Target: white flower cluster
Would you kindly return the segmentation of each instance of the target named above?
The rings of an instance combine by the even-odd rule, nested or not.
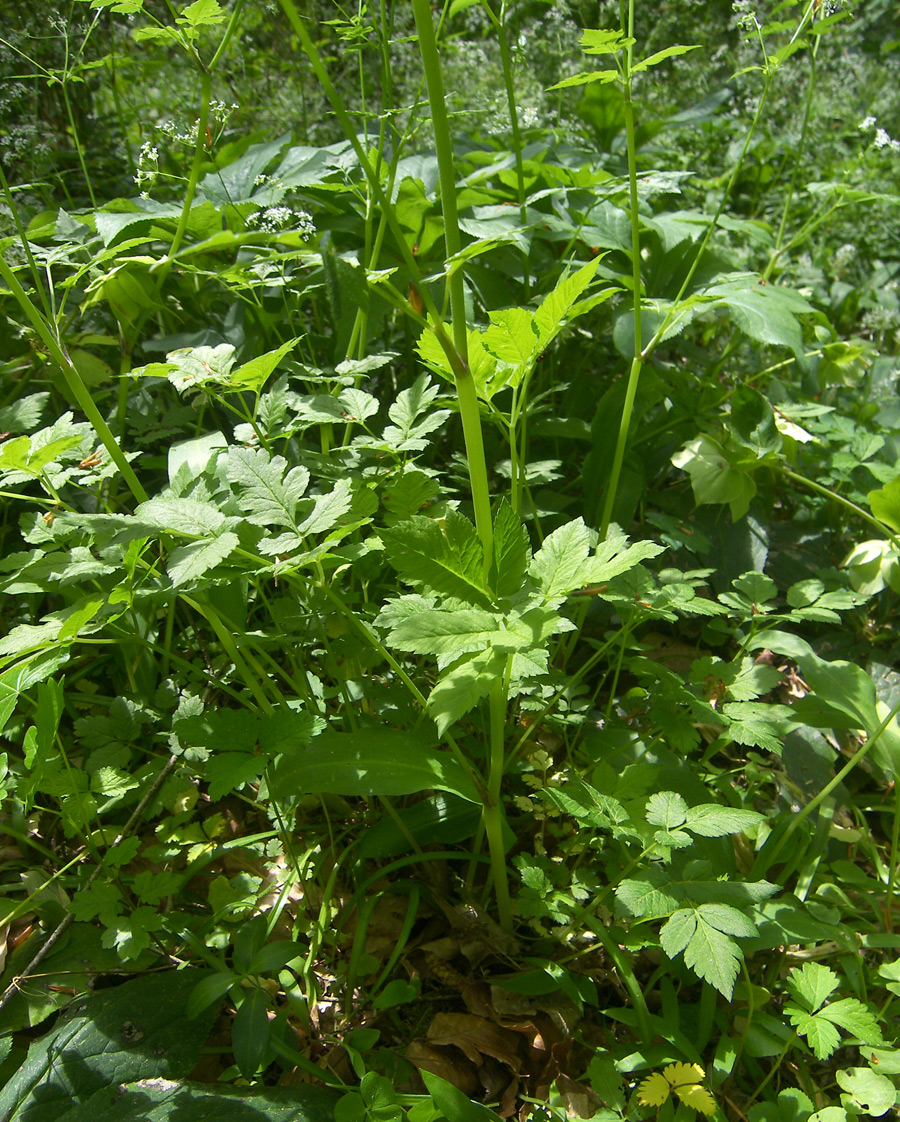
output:
[[[900,151],[900,140],[893,139],[885,129],[877,127],[877,119],[873,116],[868,116],[859,123],[860,132],[871,132],[874,128],[875,132],[873,144],[876,149],[888,149],[892,151]]]
[[[272,233],[289,231],[297,234],[306,239],[310,238],[315,232],[315,225],[310,215],[302,210],[295,210],[288,206],[281,205],[263,208],[250,215],[247,220],[247,226],[251,228],[258,228],[261,232]]]
[[[140,189],[140,198],[145,199],[149,198],[149,188],[153,186],[159,174],[158,162],[159,156],[158,149],[148,141],[144,141],[140,148],[138,167],[133,180]]]

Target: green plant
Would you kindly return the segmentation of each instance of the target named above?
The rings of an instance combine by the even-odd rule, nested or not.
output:
[[[72,1122],[99,1108],[162,1115],[173,1107],[313,1111],[317,1102],[269,1084],[302,1076],[330,1085],[320,1109],[338,1119],[481,1119],[514,1112],[630,1120],[719,1110],[762,1122],[773,1114],[836,1121],[895,1104],[897,1059],[891,1035],[900,814],[893,597],[897,592],[896,334],[867,315],[892,299],[895,255],[836,284],[826,261],[853,207],[895,208],[892,186],[859,183],[881,152],[831,142],[822,186],[804,190],[801,170],[825,130],[818,113],[832,39],[851,25],[819,4],[787,5],[778,20],[745,19],[755,52],[729,32],[735,99],[759,98],[739,127],[725,92],[679,113],[664,75],[687,70],[692,97],[710,92],[697,49],[652,41],[642,5],[623,3],[618,26],[584,31],[582,47],[609,68],[551,81],[557,133],[518,109],[529,51],[570,19],[524,4],[375,5],[317,13],[283,0],[280,27],[294,43],[344,139],[240,135],[212,94],[236,48],[259,32],[254,5],[201,2],[136,16],[136,44],[176,47],[196,78],[188,154],[143,151],[138,196],[28,216],[5,188],[13,227],[0,268],[4,369],[15,376],[0,402],[2,517],[0,681],[2,828],[8,836],[3,1101],[28,1118],[56,1074],[32,1075],[57,1045],[57,1027],[30,1046],[19,1034],[80,998],[92,971],[140,973],[201,963],[171,1016],[200,1035],[224,1007],[206,1077],[254,1087],[220,1100],[199,1079],[151,1088],[149,1068],[126,1072],[121,1106],[109,1102],[103,1073],[73,1089]],[[447,111],[446,68],[475,44],[502,77],[508,131]],[[783,130],[785,74],[809,76],[796,139]],[[727,137],[736,159],[712,164]]]

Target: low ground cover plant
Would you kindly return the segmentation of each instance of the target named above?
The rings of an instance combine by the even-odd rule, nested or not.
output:
[[[884,124],[896,103],[880,84],[835,138],[823,106],[842,50],[866,66],[871,13],[819,2],[714,9],[720,41],[689,41],[633,1],[593,9],[459,0],[309,11],[285,0],[266,13],[328,112],[327,135],[252,133],[226,93],[237,45],[263,35],[256,5],[203,0],[158,11],[138,0],[83,0],[60,26],[67,44],[83,19],[79,50],[37,76],[67,88],[92,79],[87,47],[109,23],[108,83],[90,87],[135,155],[134,190],[106,192],[80,115],[66,117],[85,197],[4,173],[2,288],[0,721],[4,898],[0,915],[0,1115],[6,1122],[199,1116],[397,1120],[726,1118],[830,1122],[896,1111],[900,1057],[897,1047],[900,701],[895,620],[900,574],[896,142]],[[181,123],[129,121],[118,71],[136,49],[164,52],[198,107]],[[475,59],[503,80],[466,101],[453,81]]]

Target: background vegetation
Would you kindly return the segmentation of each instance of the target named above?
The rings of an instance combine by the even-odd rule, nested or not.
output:
[[[215,1117],[456,1122],[503,1117],[831,1122],[897,1112],[899,792],[900,405],[898,401],[900,89],[895,4],[453,1],[373,3],[80,0],[43,7],[10,0],[0,51],[0,493],[0,726],[4,901],[0,905],[0,1118],[14,1122]]]

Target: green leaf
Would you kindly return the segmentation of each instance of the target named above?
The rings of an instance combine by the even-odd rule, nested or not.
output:
[[[472,1101],[457,1088],[434,1073],[422,1068],[420,1074],[433,1101],[446,1119],[451,1119],[455,1122],[499,1122],[499,1116],[483,1105]]]
[[[872,513],[877,519],[895,531],[900,533],[900,475],[882,488],[868,492],[867,497]]]
[[[389,561],[405,579],[443,594],[486,607],[490,607],[490,599],[483,584],[483,551],[474,526],[455,510],[447,513],[443,526],[435,519],[419,516],[381,532]]]
[[[249,521],[259,526],[276,526],[296,529],[296,507],[309,484],[309,472],[303,467],[288,468],[287,460],[280,456],[271,457],[264,449],[242,448],[230,448],[226,471],[229,482],[237,485],[238,502]]]
[[[796,999],[802,1003],[809,1012],[815,1012],[837,988],[839,983],[837,974],[829,968],[821,964],[809,962],[791,972],[787,982],[788,988]]]
[[[477,609],[464,609],[456,611],[443,611],[436,609],[427,609],[415,613],[399,623],[388,635],[388,643],[397,649],[420,654],[455,655],[482,650],[487,647],[510,652],[519,647],[520,643],[504,645],[505,633],[499,629],[502,618]]]
[[[640,879],[623,879],[615,890],[617,902],[632,915],[638,918],[670,915],[683,900],[683,893],[678,885],[671,885],[661,871],[652,868]]]
[[[267,1054],[269,1045],[270,1023],[268,1016],[269,1002],[266,992],[257,986],[244,990],[243,998],[232,1023],[232,1050],[238,1067],[245,1078],[251,1079],[255,1077]]]
[[[636,41],[633,37],[627,36],[624,31],[617,29],[587,29],[583,31],[580,45],[584,53],[592,56],[614,54],[633,45]]]
[[[490,312],[491,323],[483,335],[483,342],[488,351],[501,361],[518,368],[517,376],[507,379],[507,384],[515,386],[530,366],[536,359],[540,349],[540,343],[533,313],[523,308],[516,307]]]
[[[394,796],[414,793],[425,790],[446,790],[472,802],[480,802],[480,797],[467,773],[452,755],[437,750],[425,735],[386,728],[363,728],[351,733],[340,733],[327,730],[314,739],[308,749],[283,755],[270,773],[270,788],[277,798],[295,798],[306,793],[329,793],[347,796],[363,795]]]
[[[558,528],[545,538],[543,544],[534,556],[528,570],[547,599],[565,595],[576,588],[581,587],[581,574],[590,546],[590,534],[583,520],[579,518]]]
[[[230,373],[227,383],[228,388],[238,391],[243,391],[247,390],[259,394],[263,386],[273,372],[280,364],[282,360],[299,342],[299,338],[293,338],[284,343],[277,349],[256,357]]]
[[[673,914],[660,931],[660,940],[664,951],[672,958],[683,952],[685,964],[730,1000],[739,968],[740,950],[730,935],[751,936],[757,934],[753,923],[735,909],[722,905],[705,904],[695,909],[681,909]]]
[[[855,998],[845,998],[827,1005],[818,1011],[817,1015],[828,1020],[867,1045],[883,1043],[883,1038],[874,1013]]]
[[[491,585],[498,597],[510,597],[520,590],[530,561],[530,551],[527,532],[519,517],[504,498],[497,508],[494,518],[494,561],[490,576]]]
[[[599,791],[572,772],[563,787],[547,787],[540,790],[541,797],[580,822],[599,828],[616,831],[615,827],[621,827],[630,821],[626,810],[619,801]]]
[[[219,24],[224,21],[226,14],[217,0],[194,0],[194,2],[187,6],[177,18],[177,22],[195,29],[204,26],[211,26]]]
[[[783,1009],[799,1034],[805,1038],[819,1060],[827,1059],[837,1048],[840,1042],[840,1035],[835,1027],[826,1020],[803,1010],[789,1001]]]
[[[731,277],[720,281],[704,289],[704,295],[713,298],[715,305],[725,307],[738,327],[752,339],[765,344],[788,347],[796,354],[802,353],[803,343],[802,328],[796,316],[802,314],[813,314],[815,310],[807,300],[794,291],[775,284],[761,285],[755,274],[735,274]]]
[[[644,560],[657,556],[664,551],[665,547],[649,541],[644,541],[626,545],[626,539],[611,536],[599,545],[595,553],[585,561],[580,573],[580,579],[584,585],[591,584],[602,584],[632,569]]]
[[[646,817],[649,823],[667,828],[677,828],[685,822],[688,812],[688,807],[681,795],[671,791],[664,791],[653,794],[647,802]]]
[[[648,69],[669,58],[683,55],[699,48],[699,45],[674,45],[658,52],[639,62],[632,67],[632,74],[637,73]]]
[[[239,976],[231,971],[225,970],[208,974],[200,979],[192,988],[186,1006],[186,1015],[191,1020],[212,1004],[221,1000],[232,986],[240,982]]]
[[[333,529],[350,510],[353,502],[352,485],[348,479],[338,479],[332,491],[316,497],[313,508],[298,528],[300,533],[304,535],[325,533]]]
[[[780,756],[782,751],[784,738],[792,723],[797,719],[791,707],[775,704],[768,704],[757,702],[727,702],[721,710],[729,722],[726,734],[737,743],[761,748]]]
[[[96,1093],[84,1104],[58,1117],[58,1122],[148,1122],[174,1122],[177,1118],[199,1122],[213,1119],[217,1122],[290,1122],[333,1122],[336,1093],[308,1084],[298,1084],[287,1087],[263,1087],[247,1088],[153,1078],[139,1081],[113,1084]]]
[[[618,70],[608,69],[588,72],[582,72],[567,78],[547,88],[547,92],[581,86],[596,82],[606,84],[617,81],[621,81],[621,75]]]
[[[254,783],[258,781],[267,763],[266,757],[244,752],[217,752],[207,761],[205,771],[210,800],[217,801],[233,791],[238,790],[248,783]]]
[[[218,537],[190,543],[176,548],[168,555],[167,570],[174,586],[178,587],[196,580],[232,554],[239,544],[239,536],[227,530]]]
[[[214,535],[225,526],[226,517],[217,507],[210,503],[187,497],[157,497],[140,504],[135,511],[135,520],[152,531],[197,537]]]
[[[731,432],[755,459],[761,459],[768,454],[777,452],[782,448],[783,438],[775,423],[775,415],[771,405],[759,392],[746,385],[738,385],[732,397],[731,420]]]
[[[891,1080],[869,1068],[856,1067],[837,1071],[835,1077],[839,1085],[845,1093],[842,1097],[851,1106],[865,1114],[875,1117],[881,1117],[896,1104],[898,1091]]]
[[[0,1116],[7,1122],[58,1122],[70,1107],[84,1102],[97,1091],[141,1078],[180,1078],[190,1073],[219,1010],[212,1006],[192,1022],[186,1018],[186,1002],[196,975],[190,970],[150,974],[69,1004],[52,1030],[31,1044],[25,1061],[0,1090]]]
[[[765,816],[757,812],[720,806],[716,804],[703,804],[689,810],[683,827],[698,835],[708,837],[714,837],[743,832],[765,821]]]
[[[489,693],[494,683],[501,679],[505,669],[508,656],[505,652],[486,649],[475,654],[465,656],[443,672],[441,678],[429,695],[428,710],[434,719],[441,735],[457,720],[469,711]]]
[[[538,348],[544,350],[565,325],[572,310],[578,311],[577,301],[588,287],[595,276],[601,260],[597,258],[576,271],[562,278],[544,298],[534,313],[534,322],[538,331]]]
[[[733,467],[722,446],[709,436],[702,435],[687,442],[681,450],[672,455],[671,460],[674,466],[686,471],[690,477],[696,505],[729,503],[733,520],[741,518],[745,514],[757,488],[749,475]]]

